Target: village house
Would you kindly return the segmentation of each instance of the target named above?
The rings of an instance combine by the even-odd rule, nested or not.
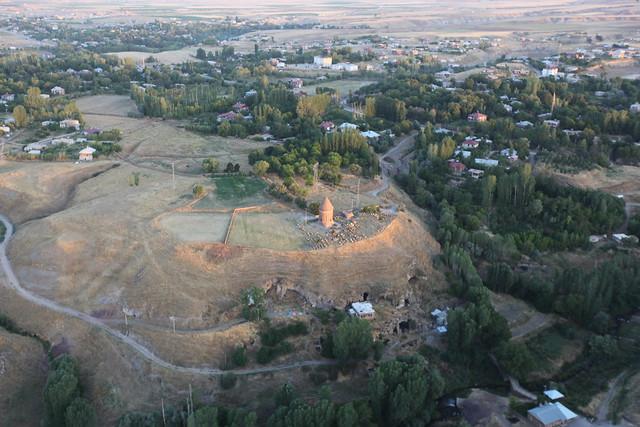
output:
[[[448,162],[448,166],[454,175],[460,175],[465,171],[466,167],[464,164],[459,161],[455,159],[450,159]]]
[[[560,121],[558,120],[544,120],[543,123],[545,125],[552,128],[558,128],[560,124]]]
[[[488,119],[487,115],[484,114],[479,112],[475,112],[467,116],[469,117],[466,119],[471,122],[486,122]]]
[[[331,70],[350,72],[354,72],[358,71],[358,66],[357,64],[347,63],[339,63],[331,65]]]
[[[539,406],[528,411],[528,418],[536,427],[558,427],[567,425],[571,421],[577,418],[579,416],[560,403],[556,402]]]
[[[65,89],[61,87],[57,86],[56,86],[51,89],[51,94],[55,96],[61,96],[65,95]]]
[[[0,126],[0,135],[7,135],[11,133],[11,128],[10,128],[7,126]]]
[[[15,94],[4,93],[0,98],[0,100],[1,100],[8,103],[9,102],[13,102],[15,99]]]
[[[480,141],[476,138],[467,137],[463,143],[461,144],[462,148],[467,149],[475,149],[479,147]]]
[[[468,171],[470,177],[474,179],[479,179],[483,177],[484,175],[484,171],[482,170],[471,168]]]
[[[352,303],[349,307],[348,312],[350,316],[356,317],[364,319],[373,319],[375,316],[375,311],[371,303],[366,301],[364,302],[356,302]]]
[[[546,390],[542,393],[551,401],[556,401],[561,399],[565,397],[564,395],[557,390],[553,389],[551,390]]]
[[[83,131],[83,135],[98,135],[101,133],[101,129],[97,128],[90,128]]]
[[[633,113],[640,113],[640,103],[635,103],[630,106],[630,112]]]
[[[332,57],[318,56],[314,56],[314,65],[315,65],[322,68],[329,67],[332,65]]]
[[[298,89],[303,87],[304,83],[304,81],[302,79],[298,78],[291,78],[286,81],[288,87],[292,89]]]
[[[494,167],[498,166],[499,162],[498,160],[482,158],[477,158],[473,161],[478,165],[489,167]]]
[[[371,141],[374,141],[379,139],[381,135],[378,133],[374,131],[369,130],[367,131],[361,132],[361,135]]]
[[[66,119],[59,122],[59,127],[62,129],[71,129],[80,130],[80,123],[78,120],[70,119]]]
[[[335,129],[335,124],[331,121],[323,121],[322,123],[321,121],[320,127],[321,131],[326,132],[324,133],[329,133]]]
[[[471,151],[466,150],[456,149],[454,152],[454,156],[456,157],[460,155],[462,155],[462,158],[465,159],[471,157]]]
[[[552,67],[544,68],[542,71],[542,77],[554,77],[558,76],[558,71],[559,73],[558,67],[554,66],[550,66]]]
[[[93,159],[93,155],[96,151],[97,150],[91,147],[87,147],[85,148],[79,152],[79,160],[82,161],[92,161]]]
[[[229,112],[219,114],[216,119],[218,123],[220,123],[226,121],[232,121],[236,119],[237,115],[237,113],[233,111],[229,111]]]
[[[528,121],[520,121],[516,123],[516,125],[517,127],[523,129],[533,127],[534,125],[532,122]]]
[[[518,160],[518,154],[516,150],[511,148],[505,148],[500,151],[500,155],[507,158],[510,161],[514,161]]]
[[[338,126],[338,128],[340,131],[353,130],[357,130],[358,128],[358,126],[354,124],[346,122]]]
[[[245,92],[245,98],[254,97],[252,96],[257,96],[257,91],[253,89],[250,90]]]
[[[246,104],[239,102],[235,102],[237,103],[233,104],[232,109],[237,112],[246,111],[248,110],[248,106]]]

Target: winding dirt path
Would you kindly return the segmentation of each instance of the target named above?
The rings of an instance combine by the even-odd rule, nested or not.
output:
[[[6,249],[14,231],[13,225],[6,216],[0,214],[0,220],[4,225],[6,229],[4,240],[0,244],[0,266],[6,278],[6,284],[20,296],[32,303],[64,315],[76,318],[100,329],[115,339],[125,344],[151,362],[159,366],[172,371],[181,373],[214,376],[221,375],[225,373],[233,373],[239,375],[246,375],[272,372],[309,366],[332,365],[334,361],[317,360],[302,361],[283,365],[223,371],[217,368],[204,368],[180,366],[163,360],[149,349],[128,336],[115,329],[111,328],[101,321],[87,314],[59,304],[31,292],[21,286],[13,270],[9,259],[6,254]]]

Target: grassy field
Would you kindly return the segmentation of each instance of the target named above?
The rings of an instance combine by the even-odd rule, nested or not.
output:
[[[303,91],[309,94],[314,94],[318,87],[335,89],[342,97],[347,96],[351,93],[355,93],[359,89],[365,86],[375,83],[375,81],[369,80],[350,80],[344,79],[342,80],[338,80],[326,82],[321,82],[303,87],[294,91],[298,93]]]
[[[173,213],[163,217],[159,223],[174,236],[179,240],[185,242],[216,242],[221,244],[224,240],[231,216],[232,215],[223,213]]]
[[[136,111],[135,104],[126,96],[101,96],[80,97],[76,102],[82,112],[89,127],[96,127],[105,130],[116,128],[121,130],[123,135],[121,143],[124,153],[130,156],[130,160],[142,166],[158,168],[171,171],[171,163],[175,162],[176,171],[186,173],[199,173],[202,160],[208,157],[214,157],[223,165],[229,162],[240,164],[242,172],[250,169],[248,162],[248,154],[255,149],[265,147],[265,143],[245,139],[225,138],[213,135],[205,136],[185,130],[180,122],[127,117],[128,112]]]
[[[44,415],[44,404],[41,391],[44,387],[46,379],[46,355],[41,345],[35,339],[9,333],[0,327],[0,426],[32,426],[39,425]]]
[[[182,49],[155,53],[136,51],[114,52],[106,53],[106,55],[112,55],[122,59],[130,59],[137,63],[141,63],[150,56],[153,56],[159,63],[168,65],[175,64],[179,64],[185,62],[196,62],[195,54],[197,49],[196,47],[186,47]],[[205,49],[215,51],[217,48],[204,46]]]
[[[244,246],[281,250],[295,250],[304,249],[307,245],[297,224],[303,221],[302,215],[288,212],[243,212],[236,217],[230,236],[230,244]]]
[[[242,207],[262,205],[272,202],[264,192],[266,185],[262,180],[253,177],[239,176],[221,176],[212,178],[212,182],[215,188],[194,206],[197,208],[204,209],[232,209]]]
[[[234,200],[243,199],[255,196],[262,192],[266,187],[265,183],[262,180],[255,178],[243,176],[223,176],[219,177],[213,178],[216,188],[216,196],[221,200]]]
[[[561,368],[564,363],[573,361],[578,357],[584,346],[583,339],[585,334],[568,326],[552,326],[540,332],[528,340],[526,344],[533,356],[535,361],[534,376],[540,378],[550,378]]]

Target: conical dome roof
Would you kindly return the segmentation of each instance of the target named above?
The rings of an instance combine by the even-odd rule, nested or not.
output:
[[[334,208],[331,202],[328,197],[325,197],[319,209],[321,211],[329,211],[334,209]]]

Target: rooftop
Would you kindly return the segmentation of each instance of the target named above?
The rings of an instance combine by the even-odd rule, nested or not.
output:
[[[561,421],[566,422],[574,419],[579,416],[560,403],[556,402],[551,404],[543,405],[539,406],[528,411],[530,415],[534,417],[542,423],[546,425],[552,424]]]

